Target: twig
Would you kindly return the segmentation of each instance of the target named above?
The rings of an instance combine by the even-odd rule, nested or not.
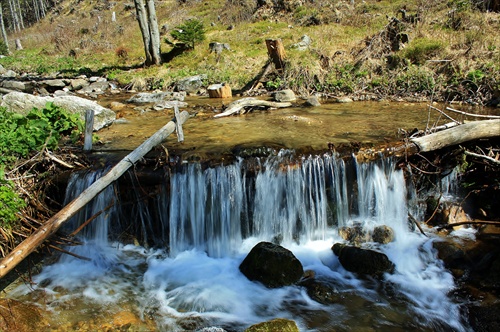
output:
[[[465,150],[464,153],[467,155],[479,158],[485,159],[495,164],[500,165],[500,161],[488,156],[475,153]]]
[[[457,226],[468,224],[479,225],[493,225],[499,227],[500,227],[500,222],[496,221],[486,221],[476,220],[472,220],[470,221],[465,221],[452,223],[445,225],[440,226],[438,229],[451,228]]]
[[[50,159],[60,164],[61,165],[71,169],[75,167],[74,166],[67,163],[61,160],[55,156],[50,152],[47,150],[46,149],[45,153]]]
[[[483,115],[473,114],[458,110],[454,109],[450,107],[446,107],[446,111],[447,110],[464,115],[474,117],[481,118],[496,119],[500,119],[500,116],[488,115]]]
[[[49,245],[50,248],[54,249],[66,254],[76,257],[76,258],[88,261],[92,261],[91,260],[90,258],[79,255],[66,250],[53,245]]]
[[[427,224],[433,219],[439,208],[440,200],[442,196],[441,194],[437,200],[436,208],[434,210],[432,214],[424,223]]]
[[[408,212],[408,216],[409,220],[413,222],[417,227],[423,235],[427,237],[427,236],[421,227],[418,221],[409,213]]]
[[[83,223],[74,231],[69,235],[69,237],[73,237],[78,233],[93,220],[95,219],[105,211],[109,210],[114,204],[114,200],[112,200],[112,202],[106,207],[102,210],[98,212],[88,219]]]
[[[452,121],[458,124],[462,124],[460,122],[454,119],[445,113],[441,110],[433,106],[429,105],[429,108],[433,109],[439,112],[446,117]]]

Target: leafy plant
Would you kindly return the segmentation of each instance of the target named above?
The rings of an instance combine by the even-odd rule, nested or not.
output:
[[[190,19],[183,24],[178,26],[170,33],[173,38],[182,43],[186,44],[187,47],[194,49],[196,44],[202,42],[205,38],[205,30],[202,22],[198,20],[194,19]]]
[[[0,163],[5,164],[14,160],[20,157],[27,157],[30,152],[39,149],[44,146],[52,149],[57,147],[62,136],[67,135],[71,135],[83,131],[83,122],[77,114],[71,114],[61,108],[56,106],[51,103],[47,103],[47,105],[42,109],[35,108],[26,116],[0,109]]]
[[[5,228],[10,228],[17,219],[17,212],[23,209],[27,205],[19,196],[15,191],[12,182],[5,180],[3,170],[0,170],[0,227]]]

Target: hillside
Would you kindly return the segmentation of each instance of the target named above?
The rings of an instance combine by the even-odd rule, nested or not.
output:
[[[391,98],[396,99],[458,101],[486,105],[497,105],[500,97],[500,13],[483,10],[484,3],[498,7],[496,2],[451,0],[409,1],[398,0],[334,1],[269,0],[185,1],[162,1],[156,3],[158,22],[162,32],[162,52],[167,54],[172,48],[164,39],[172,40],[171,31],[190,18],[200,20],[204,25],[207,37],[191,51],[182,53],[160,66],[144,68],[144,49],[133,2],[111,1],[68,0],[57,3],[44,20],[16,34],[9,35],[10,40],[20,39],[24,49],[0,60],[0,64],[15,71],[43,75],[77,76],[81,74],[105,76],[125,87],[132,87],[137,90],[168,89],[177,78],[198,74],[207,74],[207,84],[227,82],[236,90],[241,89],[259,73],[268,59],[265,40],[281,38],[286,48],[287,62],[284,73],[272,73],[267,76],[262,87],[268,90],[283,88],[291,88],[302,96],[320,92],[325,96],[349,95],[356,100]],[[212,41],[230,44],[230,51],[224,50],[218,62],[208,46]],[[306,34],[312,43],[304,50],[294,47]]]

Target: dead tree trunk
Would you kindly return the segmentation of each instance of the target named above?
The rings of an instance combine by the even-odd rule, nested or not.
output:
[[[168,123],[132,152],[124,158],[107,173],[95,182],[61,210],[15,248],[14,248],[10,254],[0,261],[0,278],[2,278],[47,239],[57,231],[63,223],[67,221],[111,183],[119,178],[129,168],[139,160],[154,147],[166,139],[176,128],[176,122],[170,120]],[[183,111],[180,115],[177,121],[183,123],[189,118],[188,112]]]
[[[284,47],[282,42],[281,39],[266,39],[266,45],[268,52],[269,57],[271,58],[275,66],[276,70],[281,71],[284,69],[286,55]]]
[[[161,64],[160,36],[157,21],[155,8],[153,0],[147,0],[147,8],[145,5],[143,0],[134,0],[136,10],[137,18],[143,39],[146,60],[145,61],[146,66]]]
[[[215,118],[229,116],[233,114],[244,113],[249,112],[244,108],[250,109],[256,107],[266,107],[279,108],[290,107],[292,104],[289,102],[274,102],[257,99],[252,97],[243,98],[232,103],[228,105],[228,106],[224,112],[214,116]]]
[[[411,139],[410,141],[415,144],[420,152],[428,152],[474,140],[485,138],[500,137],[500,120],[498,119],[491,120],[475,121],[464,124],[445,130],[421,137]]]

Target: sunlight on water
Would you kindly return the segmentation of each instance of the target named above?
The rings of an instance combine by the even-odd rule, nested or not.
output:
[[[462,321],[459,305],[448,296],[454,287],[453,278],[436,257],[432,244],[433,239],[411,231],[407,223],[407,190],[403,173],[390,159],[368,164],[356,164],[355,159],[346,161],[330,155],[303,158],[297,161],[285,151],[279,155],[260,160],[254,177],[247,177],[249,171],[241,160],[231,165],[205,169],[196,164],[185,165],[180,171],[172,173],[168,180],[169,191],[164,190],[157,197],[160,220],[154,221],[152,212],[141,212],[137,222],[142,226],[160,222],[165,233],[155,238],[168,239],[168,248],[147,248],[107,241],[109,228],[120,207],[108,209],[84,231],[85,244],[71,249],[74,253],[92,259],[85,261],[63,255],[59,262],[46,267],[34,279],[35,285],[19,287],[14,294],[19,297],[27,297],[38,290],[44,292],[47,306],[56,313],[68,310],[84,321],[89,313],[88,306],[103,307],[101,319],[127,308],[144,320],[152,319],[160,331],[183,331],[187,325],[196,327],[219,326],[231,331],[241,331],[252,324],[278,317],[294,319],[302,331],[344,331],[371,328],[378,330],[468,330],[467,325]],[[269,289],[244,277],[238,267],[252,247],[259,242],[280,239],[283,246],[291,250],[301,262],[305,270],[315,270],[316,279],[327,281],[332,287],[336,300],[334,304],[324,305],[312,300],[303,287],[295,286]],[[366,246],[384,252],[395,265],[395,272],[384,276],[382,281],[360,278],[344,269],[330,248],[335,242],[345,242],[338,235],[337,227],[359,222],[371,229],[378,225],[389,225],[395,232],[395,241],[385,245],[369,242]],[[115,191],[110,187],[73,221],[81,223],[116,200]],[[90,173],[73,179],[68,188],[68,196],[73,197],[94,181],[98,174]]]

